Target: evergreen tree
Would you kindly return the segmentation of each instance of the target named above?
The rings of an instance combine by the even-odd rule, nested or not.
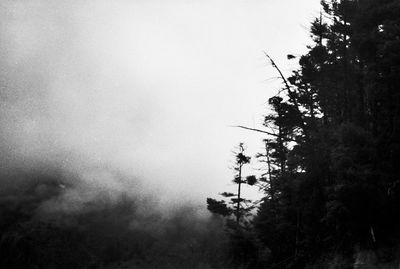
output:
[[[268,264],[273,268],[302,268],[316,264],[325,256],[339,255],[346,258],[340,268],[351,266],[355,252],[362,250],[374,251],[378,262],[387,262],[394,254],[400,239],[400,187],[400,167],[398,163],[400,156],[400,18],[400,2],[396,0],[332,0],[321,2],[322,8],[321,14],[312,22],[310,31],[313,44],[308,47],[308,52],[299,58],[299,68],[287,79],[271,57],[266,54],[268,59],[281,78],[283,86],[278,95],[270,98],[269,103],[272,113],[265,117],[264,124],[266,131],[242,126],[237,127],[264,133],[268,136],[265,140],[266,152],[258,154],[258,159],[267,164],[265,173],[259,180],[265,195],[254,219],[254,229],[262,249],[268,249]],[[294,59],[294,55],[288,55],[288,59]]]

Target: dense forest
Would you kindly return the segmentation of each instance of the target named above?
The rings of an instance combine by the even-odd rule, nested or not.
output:
[[[312,22],[310,31],[313,44],[308,47],[308,52],[300,57],[288,55],[289,60],[299,60],[299,68],[288,77],[284,76],[272,57],[266,54],[267,59],[279,75],[283,85],[276,95],[269,99],[270,114],[265,117],[264,128],[256,129],[238,126],[250,130],[265,133],[265,151],[257,155],[258,161],[265,162],[267,169],[262,177],[241,175],[241,167],[251,161],[244,153],[242,144],[236,155],[237,175],[233,181],[238,184],[238,193],[221,193],[228,201],[208,198],[207,203],[210,211],[227,219],[226,227],[231,239],[231,254],[235,262],[245,268],[353,268],[378,268],[378,264],[387,268],[397,268],[399,263],[400,219],[400,93],[400,0],[334,0],[321,2],[321,15]],[[256,186],[264,192],[264,199],[254,215],[254,204],[240,196],[240,184],[248,184]]]

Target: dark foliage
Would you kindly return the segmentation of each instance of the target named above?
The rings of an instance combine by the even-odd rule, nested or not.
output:
[[[265,140],[266,152],[258,155],[259,159],[268,165],[266,173],[259,179],[265,194],[249,232],[255,232],[258,249],[268,249],[269,253],[266,263],[272,268],[324,268],[332,264],[338,264],[338,268],[350,267],[354,261],[366,263],[365,253],[375,257],[370,265],[395,261],[396,251],[400,244],[400,178],[400,2],[396,0],[334,0],[322,2],[322,13],[311,25],[311,36],[314,43],[309,48],[309,52],[299,58],[300,67],[289,78],[285,78],[273,60],[266,55],[281,76],[284,86],[277,96],[272,97],[268,100],[273,113],[265,117],[264,125],[272,135]],[[288,55],[288,59],[293,59],[294,55]],[[257,183],[252,177],[250,183]]]

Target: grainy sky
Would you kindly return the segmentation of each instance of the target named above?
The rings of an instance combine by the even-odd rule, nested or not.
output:
[[[306,45],[310,43],[308,29],[311,21],[319,13],[319,0],[137,0],[90,1],[18,0],[0,0],[0,72],[1,78],[0,103],[2,167],[49,165],[90,174],[92,169],[119,170],[130,176],[132,181],[140,181],[145,189],[157,189],[164,200],[173,201],[188,199],[204,204],[206,196],[215,196],[229,187],[233,172],[229,168],[232,164],[232,149],[240,142],[248,143],[248,153],[252,156],[263,148],[260,135],[230,127],[237,124],[260,128],[268,98],[277,92],[280,83],[262,51],[267,51],[288,75],[295,63],[286,61],[286,53],[298,55],[306,51]],[[94,187],[115,186],[105,173],[95,173],[92,182]]]

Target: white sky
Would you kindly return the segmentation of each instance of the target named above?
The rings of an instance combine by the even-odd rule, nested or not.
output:
[[[230,127],[239,124],[260,128],[268,98],[275,94],[279,85],[276,74],[263,55],[266,50],[284,70],[289,71],[294,63],[286,61],[286,54],[302,55],[310,42],[308,30],[310,23],[319,11],[319,0],[170,0],[57,1],[51,0],[22,1],[2,0],[0,4],[1,66],[1,118],[3,144],[16,160],[50,162],[75,167],[85,163],[122,169],[141,181],[148,188],[159,188],[169,200],[190,199],[204,203],[207,196],[216,197],[217,193],[228,190],[233,173],[229,168],[233,159],[231,151],[240,142],[248,143],[248,153],[252,156],[263,148],[261,135]]]

